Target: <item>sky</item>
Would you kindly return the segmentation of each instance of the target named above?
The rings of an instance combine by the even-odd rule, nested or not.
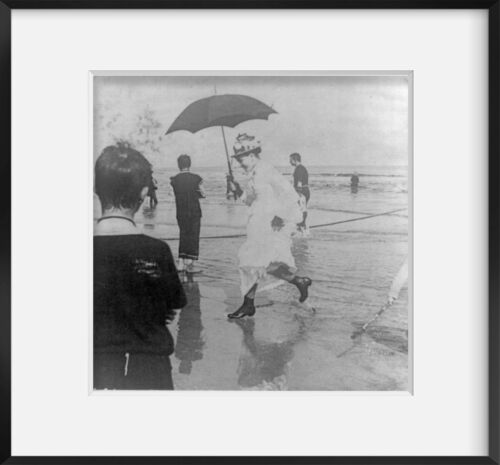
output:
[[[300,152],[305,165],[366,166],[408,165],[409,123],[409,84],[406,76],[343,76],[100,76],[94,78],[94,157],[98,156],[104,147],[113,143],[118,139],[131,140],[155,166],[174,167],[179,154],[186,153],[192,157],[194,167],[222,166],[227,162],[220,128],[208,128],[195,133],[180,131],[165,135],[166,131],[179,114],[193,101],[216,94],[243,94],[259,99],[277,111],[266,120],[247,121],[233,128],[225,128],[229,152],[238,133],[246,132],[256,136],[262,143],[262,156],[275,165],[287,165],[289,153]],[[147,137],[139,132],[138,120],[147,112],[158,124]]]

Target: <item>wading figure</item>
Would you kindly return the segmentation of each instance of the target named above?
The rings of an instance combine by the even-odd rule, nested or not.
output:
[[[277,284],[275,279],[284,280],[296,286],[300,293],[300,303],[308,298],[308,288],[312,281],[307,277],[296,276],[295,262],[291,252],[291,234],[302,219],[302,215],[298,204],[298,196],[291,184],[270,164],[260,158],[261,150],[260,143],[252,136],[242,134],[237,137],[233,156],[245,170],[248,176],[248,187],[243,191],[237,182],[232,181],[231,186],[236,196],[241,198],[249,207],[249,214],[247,226],[247,239],[239,249],[238,256],[242,295],[244,296],[244,302],[236,311],[228,315],[229,319],[255,315],[254,297],[258,287],[263,290]]]
[[[148,190],[148,195],[150,203],[150,208],[153,209],[157,207],[158,201],[156,193],[156,191],[158,187],[156,179],[152,177],[151,180]]]
[[[351,193],[358,193],[359,177],[356,171],[351,177],[350,179],[350,183]]]
[[[179,156],[177,161],[180,172],[175,176],[171,178],[171,184],[174,191],[176,203],[176,216],[180,232],[179,237],[179,262],[178,267],[179,271],[194,272],[194,261],[198,260],[199,252],[199,243],[202,211],[201,213],[200,198],[204,198],[204,193],[202,185],[203,179],[198,175],[190,172],[191,160],[188,155],[184,154]]]
[[[308,172],[301,162],[301,155],[298,153],[292,153],[289,157],[290,163],[294,168],[293,178],[294,180],[294,188],[301,198],[302,210],[302,221],[297,226],[299,231],[308,233],[308,229],[306,225],[307,213],[307,207],[310,197],[310,191],[308,181]]]

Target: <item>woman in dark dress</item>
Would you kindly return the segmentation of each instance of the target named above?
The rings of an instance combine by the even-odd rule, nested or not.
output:
[[[177,161],[180,172],[175,176],[171,178],[171,184],[174,191],[176,202],[176,216],[180,232],[179,243],[179,263],[178,267],[179,271],[194,272],[194,261],[199,259],[199,242],[202,212],[201,213],[200,198],[204,198],[204,194],[202,185],[203,179],[198,175],[190,172],[191,160],[188,155],[183,154],[179,156]]]

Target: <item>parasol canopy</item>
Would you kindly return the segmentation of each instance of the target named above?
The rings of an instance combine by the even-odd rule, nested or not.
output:
[[[189,105],[176,119],[168,129],[166,134],[181,130],[185,130],[194,133],[202,129],[217,126],[224,126],[233,127],[245,121],[249,120],[258,119],[267,120],[270,114],[277,113],[275,110],[255,98],[243,95],[233,94],[226,94],[222,95],[216,95],[198,100]]]

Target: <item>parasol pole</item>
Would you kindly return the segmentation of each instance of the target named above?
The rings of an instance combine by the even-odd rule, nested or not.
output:
[[[221,128],[224,144],[226,155],[228,168],[229,174],[233,179],[233,175],[230,160],[227,146],[225,134],[223,126],[220,126]]]
[[[233,175],[230,162],[227,145],[225,135],[224,129],[222,125],[219,127],[221,128],[224,144],[226,155],[228,167],[229,174],[233,179]],[[217,95],[217,90],[216,83],[214,83],[214,95]]]

